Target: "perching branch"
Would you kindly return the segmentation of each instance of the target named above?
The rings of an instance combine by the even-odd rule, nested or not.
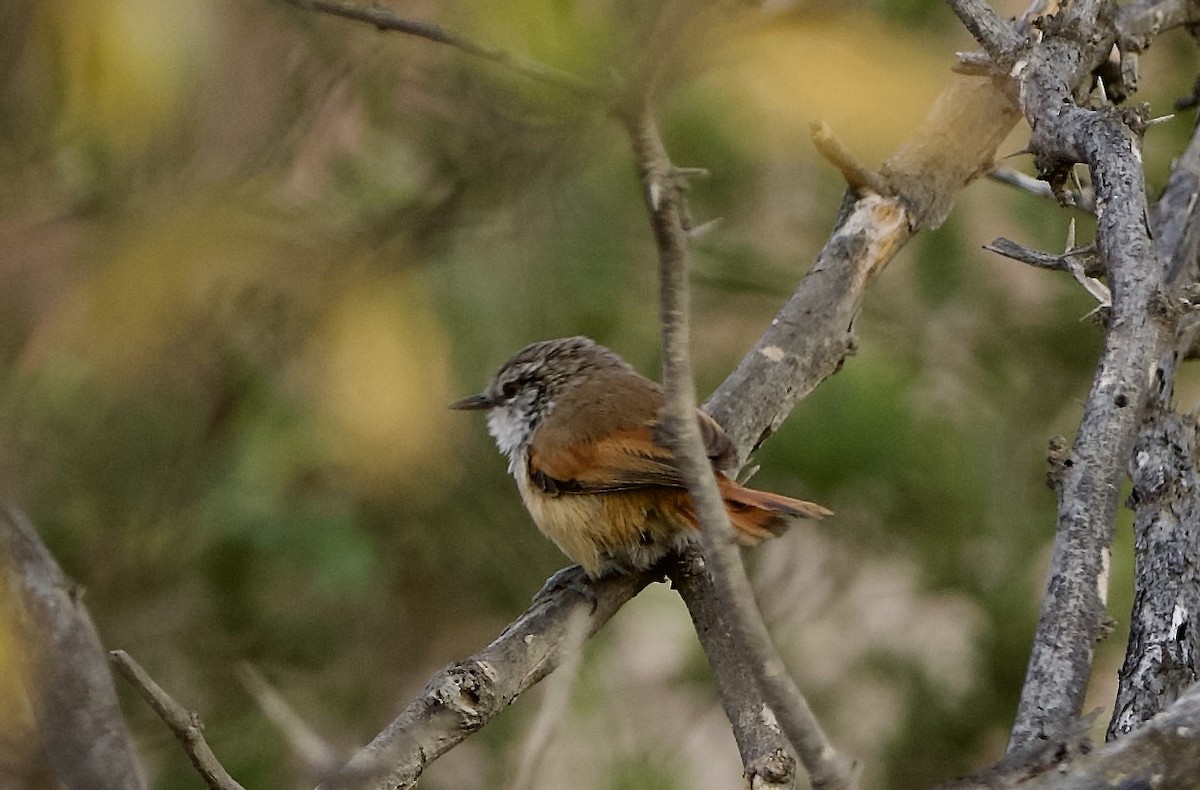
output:
[[[796,785],[796,761],[766,704],[759,686],[746,665],[744,653],[729,613],[697,548],[689,547],[666,566],[667,576],[686,605],[715,677],[718,694],[738,745],[747,783],[759,790],[789,790]]]
[[[578,566],[571,566],[553,575],[535,597],[529,609],[488,646],[466,660],[452,664],[434,676],[422,692],[379,735],[357,753],[342,770],[321,785],[325,789],[354,787],[384,790],[413,787],[426,766],[485,725],[522,693],[555,669],[564,657],[563,645],[574,618],[584,617],[586,636],[591,636],[626,603],[654,579],[651,573],[612,575],[592,582]]]
[[[736,539],[715,480],[694,415],[696,407],[688,341],[690,308],[687,282],[687,235],[682,220],[683,186],[666,153],[648,107],[644,107],[635,117],[626,118],[658,249],[663,343],[664,424],[681,477],[686,481],[702,530],[703,559],[730,619],[733,634],[740,644],[745,661],[780,725],[808,773],[812,787],[850,790],[857,786],[858,767],[835,751],[771,642],[744,569]]]
[[[142,790],[145,785],[126,723],[121,716],[108,664],[93,624],[81,601],[82,591],[66,578],[24,514],[13,506],[0,506],[0,617],[10,625],[21,685],[31,705],[42,750],[54,778],[64,787],[101,787],[116,790]]]
[[[178,739],[189,759],[210,790],[243,790],[242,786],[228,774],[208,745],[203,734],[203,724],[197,714],[186,709],[161,688],[138,663],[123,650],[114,650],[109,653],[110,662],[118,671],[139,693]]]

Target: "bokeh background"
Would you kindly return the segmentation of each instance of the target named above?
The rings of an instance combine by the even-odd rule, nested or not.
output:
[[[162,685],[205,717],[210,744],[246,787],[283,789],[308,782],[303,767],[236,677],[240,661],[257,667],[329,743],[348,751],[374,736],[438,668],[490,642],[564,559],[530,524],[479,417],[446,411],[446,402],[475,391],[511,352],[533,340],[582,332],[614,348],[649,375],[658,374],[654,254],[628,145],[619,126],[590,104],[433,44],[298,10],[277,0],[9,0],[0,6],[0,493],[26,508],[62,565],[80,583],[107,646],[128,649]],[[865,762],[869,787],[919,787],[999,756],[1022,679],[1054,523],[1053,497],[1043,481],[1047,438],[1073,434],[1100,340],[1087,295],[1067,278],[1026,268],[979,249],[996,236],[1060,250],[1071,213],[984,181],[969,188],[944,228],[918,237],[885,272],[863,306],[858,354],[808,398],[759,454],[756,485],[825,503],[839,515],[749,552],[753,576],[773,633],[839,746]],[[711,170],[691,191],[696,220],[723,220],[695,249],[694,344],[702,397],[734,366],[803,273],[829,230],[844,186],[807,143],[809,122],[827,120],[865,164],[874,166],[909,135],[971,40],[937,0],[865,0],[847,3],[770,3],[758,23],[740,19],[698,43],[661,106],[664,133],[675,161]],[[683,605],[661,584],[641,595],[588,644],[569,707],[533,786],[613,790],[700,790],[738,786],[738,757]],[[616,0],[524,0],[508,3],[419,0],[396,8],[597,80],[617,79],[638,51],[657,5]],[[543,693],[536,690],[429,770],[423,787],[468,789],[509,787]],[[166,727],[122,684],[122,701],[155,788],[202,787]],[[1180,32],[1160,39],[1143,59],[1143,98],[1160,115],[1189,90],[1198,65],[1194,42]],[[1109,706],[1130,605],[1130,535],[1123,515],[1110,600],[1117,631],[1101,646],[1090,706]],[[29,765],[28,730],[13,696],[13,645],[0,636],[0,774],[12,780]],[[1155,191],[1190,131],[1190,114],[1151,131],[1145,160]],[[1181,404],[1192,409],[1198,391],[1184,373]]]

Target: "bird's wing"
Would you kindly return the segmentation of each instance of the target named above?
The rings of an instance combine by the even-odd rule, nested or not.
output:
[[[611,492],[648,487],[684,488],[685,484],[677,471],[672,453],[666,444],[658,417],[664,400],[657,384],[639,375],[631,375],[616,382],[596,381],[586,383],[568,392],[535,433],[529,452],[529,473],[534,483],[545,492],[554,494]],[[697,417],[708,456],[716,468],[722,471],[736,465],[736,449],[721,427],[707,414],[697,411]]]

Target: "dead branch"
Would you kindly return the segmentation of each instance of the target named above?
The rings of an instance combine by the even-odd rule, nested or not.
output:
[[[999,764],[971,777],[940,785],[938,790],[1128,790],[1132,788],[1193,788],[1200,771],[1200,687],[1195,686],[1141,728],[1101,749],[1092,751],[1077,737],[1031,743],[1011,753]]]
[[[857,196],[861,196],[864,188],[878,194],[887,194],[887,184],[879,173],[869,170],[858,162],[841,139],[836,136],[828,124],[823,121],[814,121],[810,127],[812,140],[819,153],[841,173],[848,186]]]
[[[1200,478],[1195,462],[1196,422],[1172,411],[1173,386],[1179,364],[1196,340],[1197,324],[1175,320],[1175,339],[1159,358],[1151,407],[1138,435],[1129,469],[1134,488],[1129,502],[1135,513],[1135,598],[1130,621],[1130,635],[1113,714],[1108,731],[1110,739],[1125,735],[1168,706],[1197,679],[1200,607],[1200,514],[1196,499]],[[1154,213],[1154,237],[1172,295],[1197,283],[1197,250],[1200,245],[1200,130],[1198,126],[1184,155],[1178,159]],[[1181,319],[1182,310],[1167,307],[1168,318]]]
[[[528,78],[555,86],[583,96],[600,98],[608,95],[610,91],[579,76],[499,48],[481,44],[466,36],[432,23],[403,18],[378,5],[365,6],[343,0],[283,0],[291,5],[304,10],[314,11],[369,24],[382,31],[396,32],[448,46]]]
[[[141,790],[145,785],[128,728],[120,713],[111,674],[99,639],[81,598],[83,592],[67,579],[23,512],[12,506],[0,506],[0,583],[6,591],[0,605],[14,626],[22,685],[31,703],[43,753],[55,779],[64,787],[102,787],[117,790]]]
[[[740,646],[745,666],[752,674],[809,776],[813,788],[851,789],[857,786],[858,770],[853,762],[837,754],[772,644],[751,589],[732,528],[708,460],[694,415],[696,407],[689,349],[690,303],[686,280],[688,264],[687,234],[682,221],[683,187],[665,151],[648,106],[642,112],[628,120],[634,155],[641,177],[659,256],[660,306],[663,340],[664,424],[680,474],[686,482],[700,522],[704,561]]]
[[[189,759],[210,790],[243,790],[242,786],[230,776],[212,751],[203,735],[203,724],[198,714],[185,708],[162,689],[136,661],[123,650],[114,650],[109,653],[110,662],[127,681],[133,686],[178,739]]]
[[[1151,389],[1150,371],[1166,337],[1162,323],[1154,319],[1152,305],[1162,292],[1162,270],[1150,238],[1139,139],[1120,113],[1111,109],[1091,110],[1075,105],[1075,90],[1090,83],[1092,70],[1106,58],[1116,37],[1112,22],[1113,3],[1082,1],[1073,4],[1042,40],[1008,56],[1016,94],[1034,133],[1030,144],[1038,168],[1054,190],[1060,189],[1073,163],[1085,162],[1091,171],[1098,210],[1097,245],[1114,298],[1104,347],[1071,455],[1058,490],[1058,527],[1049,579],[1009,747],[1012,751],[1068,725],[1078,714],[1090,675],[1095,642],[1103,633],[1108,561],[1124,464]]]
[[[591,582],[578,566],[571,566],[553,575],[535,597],[529,609],[488,646],[466,660],[449,665],[430,680],[421,694],[334,776],[322,783],[321,788],[410,788],[431,762],[485,725],[518,696],[555,669],[564,658],[563,643],[573,617],[584,617],[587,637],[592,635],[622,606],[655,578],[651,573],[613,575]]]
[[[763,696],[753,676],[746,671],[743,653],[737,642],[737,634],[698,549],[691,547],[666,565],[667,576],[687,606],[698,636],[716,678],[716,688],[738,745],[747,781],[758,790],[787,790],[794,787],[796,779],[796,761],[790,750],[780,745],[784,738],[763,700]]]

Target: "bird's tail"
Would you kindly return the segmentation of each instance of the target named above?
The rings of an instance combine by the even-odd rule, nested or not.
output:
[[[819,519],[832,515],[831,511],[818,504],[745,487],[729,479],[718,475],[718,487],[725,503],[732,525],[743,543],[752,545],[763,539],[779,536],[798,519]]]

